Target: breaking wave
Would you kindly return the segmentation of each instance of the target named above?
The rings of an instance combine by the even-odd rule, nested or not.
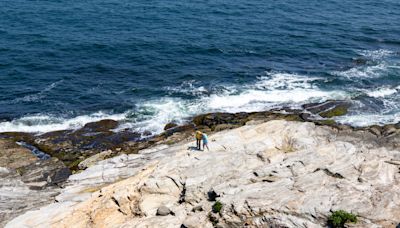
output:
[[[83,127],[86,123],[92,122],[99,121],[103,119],[112,119],[118,121],[125,119],[125,114],[116,114],[112,115],[101,112],[97,112],[89,115],[84,115],[78,116],[71,118],[65,118],[49,115],[33,115],[27,116],[7,122],[0,122],[0,132],[22,132],[41,133],[69,129],[77,129]]]
[[[183,123],[190,117],[198,114],[210,112],[243,112],[260,111],[283,107],[300,108],[302,104],[313,102],[322,102],[328,100],[347,100],[353,102],[354,104],[349,114],[336,119],[340,122],[358,126],[391,123],[399,121],[400,109],[400,84],[394,84],[393,77],[400,77],[400,62],[397,53],[386,50],[378,50],[374,51],[359,51],[358,56],[365,59],[365,64],[355,66],[346,70],[332,72],[328,75],[320,76],[306,75],[284,72],[267,72],[253,81],[242,84],[223,84],[207,86],[200,81],[192,80],[187,80],[176,86],[162,87],[165,96],[151,99],[136,101],[133,108],[122,113],[97,112],[90,114],[65,118],[49,115],[32,115],[6,122],[0,122],[0,132],[14,131],[39,133],[67,129],[77,129],[90,122],[98,121],[102,119],[111,119],[120,121],[120,126],[114,130],[130,129],[141,132],[148,131],[155,133],[161,133],[165,124],[170,122]],[[55,87],[61,82],[51,85],[37,96],[41,96]],[[22,99],[31,99],[29,96]]]

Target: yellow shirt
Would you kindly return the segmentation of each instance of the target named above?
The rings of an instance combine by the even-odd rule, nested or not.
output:
[[[195,135],[196,139],[201,140],[202,138],[202,133],[196,133],[196,137]]]

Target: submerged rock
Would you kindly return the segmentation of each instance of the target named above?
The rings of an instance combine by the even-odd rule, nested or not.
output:
[[[310,112],[314,114],[317,114],[322,117],[327,118],[332,118],[332,117],[345,115],[348,111],[348,110],[351,105],[349,102],[345,101],[325,101],[327,102],[319,103],[314,103],[303,105],[303,107],[305,110]]]

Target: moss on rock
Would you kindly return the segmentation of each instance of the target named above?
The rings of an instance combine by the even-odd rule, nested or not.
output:
[[[331,118],[337,116],[342,116],[346,114],[347,114],[348,110],[348,106],[337,106],[329,110],[319,113],[320,116],[326,118]]]

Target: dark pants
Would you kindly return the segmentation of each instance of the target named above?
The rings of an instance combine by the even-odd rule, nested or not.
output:
[[[201,139],[196,139],[196,143],[198,151],[199,150],[201,150]]]

